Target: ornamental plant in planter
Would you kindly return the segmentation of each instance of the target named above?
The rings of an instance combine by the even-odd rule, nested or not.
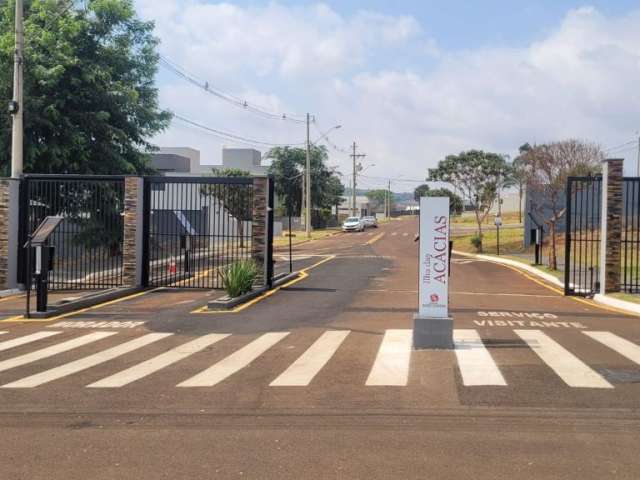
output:
[[[223,287],[231,299],[252,291],[253,283],[258,273],[258,268],[256,264],[253,260],[248,259],[235,262],[223,268],[219,271],[222,281]]]

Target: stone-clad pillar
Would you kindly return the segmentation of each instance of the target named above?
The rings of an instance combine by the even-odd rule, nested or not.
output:
[[[143,228],[142,224],[143,214],[143,179],[139,177],[125,177],[124,205],[124,221],[123,244],[123,285],[126,287],[134,287],[142,285],[142,274]]]
[[[20,204],[19,199],[20,179],[2,178],[0,181],[0,290],[13,289],[17,287],[17,278],[19,239],[19,226]]]
[[[608,159],[603,162],[602,216],[600,264],[600,294],[620,292],[622,229],[623,201],[623,159]]]
[[[268,181],[267,177],[256,177],[253,181],[253,203],[252,226],[252,257],[260,269],[261,285],[266,285],[266,252],[267,234],[266,227],[267,223],[268,189]]]

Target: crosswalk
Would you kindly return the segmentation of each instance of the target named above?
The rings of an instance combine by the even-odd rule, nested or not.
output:
[[[47,385],[68,377],[77,379],[79,388],[114,389],[130,386],[148,377],[158,378],[172,366],[197,356],[200,364],[186,373],[179,383],[169,385],[181,388],[211,388],[227,381],[244,369],[257,369],[265,374],[259,378],[269,377],[264,386],[273,389],[309,387],[313,385],[341,351],[343,363],[349,351],[360,352],[357,336],[349,330],[324,330],[311,339],[304,338],[301,352],[290,359],[288,367],[275,369],[265,358],[267,353],[276,349],[282,356],[292,344],[284,341],[296,335],[287,331],[262,333],[246,341],[242,336],[239,346],[214,362],[207,361],[208,355],[238,336],[227,333],[209,333],[185,341],[171,333],[148,333],[133,337],[110,331],[101,331],[78,335],[76,331],[44,330],[13,338],[9,332],[1,332],[3,339],[0,343],[0,389],[30,389]],[[566,349],[556,337],[541,330],[514,329],[513,336],[521,340],[518,353],[522,355],[522,346],[528,349],[526,365],[543,366],[548,374],[574,389],[611,390],[617,387],[602,373],[601,359],[591,363],[572,346]],[[483,339],[476,329],[455,329],[453,358],[462,386],[505,388],[518,381],[509,370],[512,366],[502,352],[494,351],[492,339]],[[411,386],[412,368],[416,368],[415,356],[422,354],[412,350],[412,331],[408,329],[389,329],[384,332],[374,352],[369,349],[370,363],[362,386],[367,389]],[[640,345],[609,331],[585,331],[573,333],[579,341],[606,348],[622,363],[629,363],[640,372]],[[136,353],[137,363],[128,362],[128,368],[115,368],[106,376],[83,381],[81,373],[99,366],[110,366],[115,360]],[[94,353],[59,364],[55,358],[73,356],[75,351],[91,349]],[[30,364],[30,374],[21,378],[10,378],[11,371]],[[156,355],[146,355],[146,348],[155,344]],[[38,368],[39,363],[54,361],[52,368]],[[12,349],[22,352],[28,348],[32,351],[11,355]],[[102,341],[112,343],[107,349]],[[352,362],[361,368],[363,362]]]

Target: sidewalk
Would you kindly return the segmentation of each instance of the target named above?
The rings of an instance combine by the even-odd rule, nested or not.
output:
[[[531,274],[558,288],[564,289],[564,283],[558,277],[551,273],[547,273],[541,269],[523,261],[507,258],[499,257],[495,255],[476,254],[454,250],[453,253],[459,255],[488,261],[513,267]],[[640,315],[640,303],[625,300],[608,295],[597,294],[593,296],[593,301],[599,304],[618,309],[633,315]]]

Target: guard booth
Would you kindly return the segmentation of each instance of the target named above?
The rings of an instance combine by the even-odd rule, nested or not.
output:
[[[24,247],[26,251],[27,265],[27,286],[26,284],[27,295],[26,318],[30,318],[30,296],[32,284],[35,281],[36,297],[36,312],[46,312],[48,300],[48,286],[49,272],[53,270],[53,261],[55,253],[54,248],[49,241],[55,230],[64,219],[58,216],[47,216],[30,236]]]

